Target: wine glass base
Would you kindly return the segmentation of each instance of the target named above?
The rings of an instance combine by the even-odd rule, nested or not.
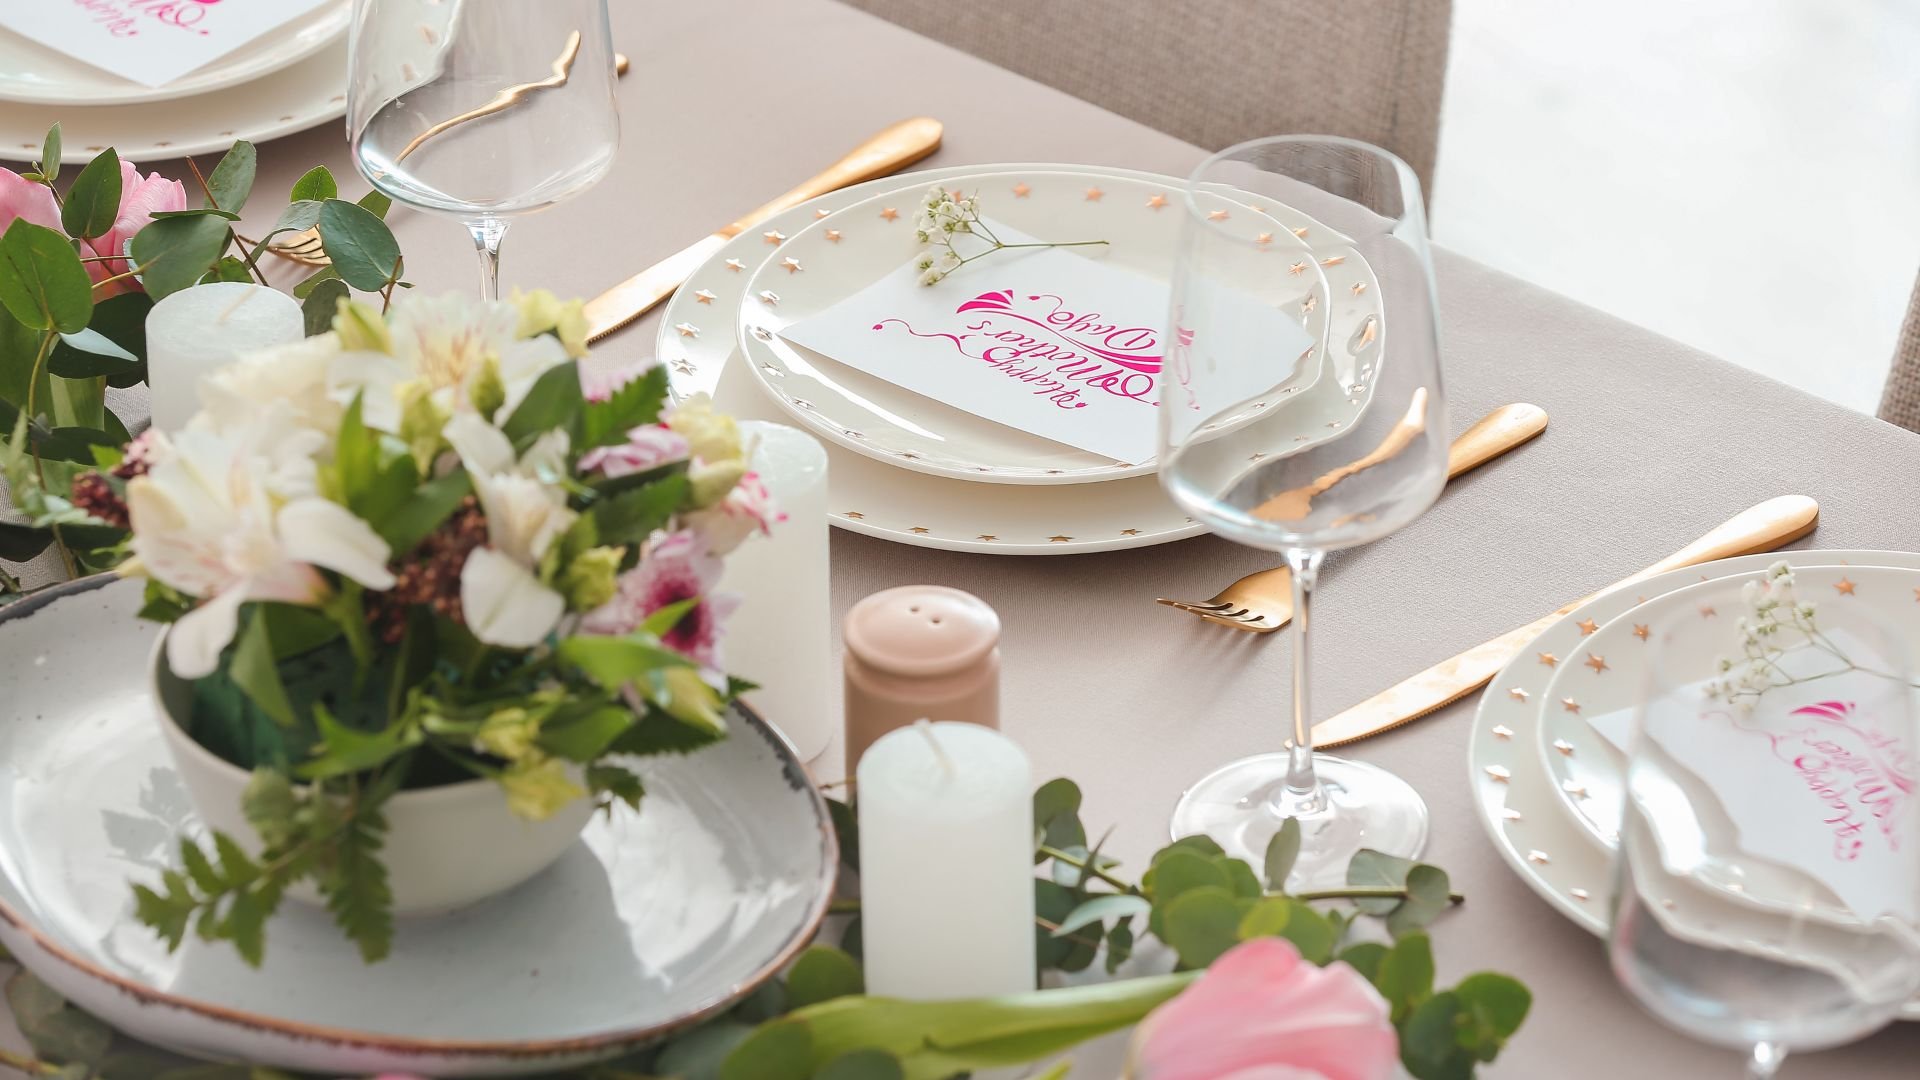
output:
[[[1347,864],[1362,847],[1411,859],[1423,852],[1429,831],[1429,813],[1423,800],[1406,781],[1375,765],[1316,753],[1315,768],[1325,796],[1318,807],[1303,804],[1286,791],[1289,755],[1278,753],[1241,759],[1216,770],[1187,789],[1176,806],[1172,820],[1173,838],[1204,834],[1220,845],[1228,855],[1247,861],[1260,874],[1268,845],[1287,817],[1297,817],[1302,826],[1302,846],[1286,885],[1290,892],[1336,889],[1346,884]]]

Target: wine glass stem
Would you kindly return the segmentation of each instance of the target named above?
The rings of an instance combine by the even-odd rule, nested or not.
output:
[[[1755,1044],[1748,1065],[1746,1074],[1747,1080],[1772,1080],[1785,1060],[1787,1053],[1786,1047],[1779,1042],[1763,1041]]]
[[[1292,549],[1285,554],[1291,571],[1293,609],[1291,654],[1293,665],[1292,699],[1293,727],[1285,791],[1276,802],[1285,806],[1286,816],[1315,813],[1320,809],[1324,796],[1315,772],[1311,730],[1312,724],[1309,695],[1310,599],[1325,552],[1316,550]]]
[[[501,243],[507,229],[508,222],[500,219],[483,219],[467,223],[479,256],[482,299],[489,301],[497,300],[499,295],[499,252]]]

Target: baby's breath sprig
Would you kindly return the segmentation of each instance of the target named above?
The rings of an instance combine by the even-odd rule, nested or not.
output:
[[[1107,240],[1008,243],[1002,242],[980,216],[978,193],[964,196],[936,185],[928,189],[915,222],[917,241],[935,249],[916,261],[915,268],[920,271],[919,283],[922,287],[935,285],[963,265],[1002,250],[1025,248],[1073,247],[1108,244]],[[972,255],[962,256],[955,247],[955,240],[962,235],[976,236],[991,246]]]
[[[1771,690],[1827,678],[1855,671],[1890,679],[1896,676],[1855,663],[1818,625],[1817,606],[1796,596],[1794,570],[1784,559],[1768,566],[1763,579],[1747,581],[1740,594],[1748,613],[1737,621],[1743,653],[1738,657],[1721,657],[1718,662],[1719,677],[1708,682],[1704,691],[1709,699],[1726,702],[1743,713],[1751,713],[1764,694]],[[1784,668],[1780,659],[1790,651],[1813,648],[1834,658],[1842,667],[1808,676],[1796,676]]]

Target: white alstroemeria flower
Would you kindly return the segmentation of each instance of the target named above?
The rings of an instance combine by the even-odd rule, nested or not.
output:
[[[471,477],[488,526],[488,545],[470,553],[461,573],[461,602],[467,625],[481,641],[506,647],[528,648],[546,639],[565,611],[563,595],[540,581],[535,571],[552,543],[570,527],[578,515],[566,506],[566,493],[555,481],[565,468],[567,441],[564,432],[548,432],[516,460],[511,443],[501,431],[474,413],[460,413],[447,423],[444,433]]]
[[[565,346],[549,334],[519,340],[520,312],[511,303],[474,301],[460,292],[437,296],[411,296],[395,301],[388,329],[392,352],[346,351],[333,361],[331,381],[340,400],[350,400],[355,392],[364,392],[362,415],[369,428],[398,434],[404,406],[412,394],[425,393],[443,416],[474,411],[473,392],[484,382],[496,378],[505,398],[496,415],[509,416],[542,373],[569,360]]]
[[[239,436],[192,428],[176,436],[170,456],[128,484],[127,500],[132,521],[134,553],[148,575],[201,601],[174,625],[168,636],[168,661],[176,673],[192,680],[214,672],[221,652],[235,635],[239,609],[247,600],[316,604],[327,598],[331,588],[317,568],[331,569],[372,589],[389,589],[395,580],[386,567],[390,547],[366,523],[341,506],[313,493],[313,464],[300,451],[312,448],[318,433],[294,430],[287,438],[272,439],[273,424],[284,423],[287,413],[276,408],[258,425]]]
[[[329,371],[342,350],[337,336],[329,332],[299,342],[251,353],[201,378],[197,388],[202,409],[192,423],[218,431],[236,431],[258,423],[262,409],[275,404],[287,407],[289,422],[332,438],[337,432],[345,406],[330,393]]]

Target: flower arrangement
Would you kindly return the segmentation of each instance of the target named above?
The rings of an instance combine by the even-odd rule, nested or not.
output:
[[[305,303],[309,332],[328,326],[338,301],[356,292],[389,298],[406,284],[399,249],[383,220],[390,203],[376,192],[354,202],[342,200],[329,170],[315,167],[293,185],[288,205],[258,238],[243,236],[236,223],[253,194],[257,154],[250,143],[237,141],[208,174],[191,162],[198,199],[178,180],[140,171],[108,147],[61,186],[61,131],[57,124],[47,134],[36,167],[21,174],[0,167],[0,437],[7,445],[1,462],[14,515],[0,522],[0,560],[24,562],[51,548],[58,552],[68,577],[110,569],[124,556],[127,523],[112,516],[102,495],[118,481],[101,463],[101,453],[128,443],[127,425],[107,406],[106,389],[137,386],[146,380],[144,321],[154,302],[207,281],[266,281],[261,262],[276,238],[315,229],[329,262],[291,288]],[[20,583],[0,568],[0,595],[19,592]]]
[[[1750,714],[1768,691],[1858,671],[1891,680],[1897,676],[1857,664],[1819,626],[1817,605],[1800,597],[1795,590],[1795,573],[1785,560],[1772,563],[1761,578],[1744,583],[1740,596],[1748,612],[1736,621],[1741,651],[1739,657],[1723,656],[1717,661],[1718,674],[1703,689],[1708,699],[1727,703],[1744,715]],[[1794,651],[1824,655],[1839,665],[1814,674],[1796,674],[1783,665],[1782,659]]]
[[[511,812],[538,822],[580,799],[637,805],[643,793],[630,756],[694,750],[724,736],[723,706],[740,687],[719,671],[718,636],[729,605],[712,594],[724,555],[775,516],[764,489],[748,472],[738,427],[699,398],[667,410],[664,370],[653,366],[583,377],[584,327],[578,306],[538,293],[489,304],[454,295],[397,299],[388,319],[367,304],[341,299],[331,329],[299,343],[246,356],[202,381],[202,412],[170,439],[153,431],[100,461],[116,479],[89,500],[98,515],[128,522],[130,556],[119,572],[148,578],[146,616],[169,624],[165,658],[174,676],[197,681],[188,735],[252,774],[243,809],[262,846],[217,833],[210,848],[182,841],[184,871],[136,889],[138,916],[176,947],[187,932],[231,941],[251,963],[261,960],[264,920],[291,884],[310,879],[368,961],[384,955],[391,932],[390,898],[380,857],[384,804],[403,789],[481,777],[496,782]]]
[[[924,287],[933,286],[964,265],[1002,250],[1107,245],[1107,240],[1004,243],[980,215],[978,193],[970,196],[935,185],[924,194],[921,211],[915,221],[917,242],[934,249],[914,262],[915,268],[920,271],[919,284]],[[974,249],[971,254],[961,254],[961,245]]]

